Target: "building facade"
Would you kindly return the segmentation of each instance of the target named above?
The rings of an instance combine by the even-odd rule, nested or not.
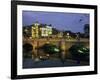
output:
[[[32,38],[36,38],[45,37],[50,37],[48,36],[52,35],[52,27],[47,25],[40,27],[41,24],[37,23],[34,23],[32,26],[32,31],[31,29],[32,37]]]

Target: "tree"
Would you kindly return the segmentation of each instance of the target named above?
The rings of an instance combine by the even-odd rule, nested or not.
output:
[[[59,33],[60,31],[55,28],[51,28],[53,29],[53,34],[55,35]]]
[[[24,26],[23,29],[23,36],[26,37],[30,37],[31,35],[31,25],[29,26]]]

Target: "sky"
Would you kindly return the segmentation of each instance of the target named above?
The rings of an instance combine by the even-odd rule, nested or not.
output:
[[[38,21],[40,23],[49,25],[52,24],[52,27],[57,28],[59,30],[63,30],[61,31],[65,30],[69,30],[73,32],[82,32],[83,34],[84,30],[83,29],[85,24],[89,24],[90,21],[88,20],[90,19],[89,16],[90,18],[89,14],[81,13],[69,13],[65,12],[67,13],[59,12],[48,12],[34,11],[23,11],[22,14],[22,18],[23,26],[31,25],[36,22]]]

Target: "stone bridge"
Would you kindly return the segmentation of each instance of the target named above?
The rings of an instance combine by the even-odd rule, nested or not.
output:
[[[78,43],[81,44],[81,43],[87,47],[89,47],[89,40],[87,39],[82,39],[78,40],[74,39],[67,40],[69,39],[56,39],[48,38],[50,39],[44,38],[40,39],[23,39],[23,45],[27,43],[33,46],[33,50],[32,50],[35,54],[36,56],[38,53],[36,48],[37,48],[45,44],[46,43],[54,44],[55,45],[60,48],[64,51],[66,52],[67,50],[67,53],[65,55],[69,56],[70,55],[68,51],[71,46]]]

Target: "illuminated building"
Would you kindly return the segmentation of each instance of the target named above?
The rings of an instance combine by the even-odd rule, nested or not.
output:
[[[38,26],[42,24],[36,23],[32,25],[32,33],[31,31],[32,35],[32,38],[36,38],[45,37],[50,37],[48,36],[52,35],[52,27],[50,26],[46,26],[48,25],[40,27],[41,26]]]
[[[40,24],[36,23],[32,26],[32,38],[39,38],[39,33],[38,35],[39,31],[39,25]]]

